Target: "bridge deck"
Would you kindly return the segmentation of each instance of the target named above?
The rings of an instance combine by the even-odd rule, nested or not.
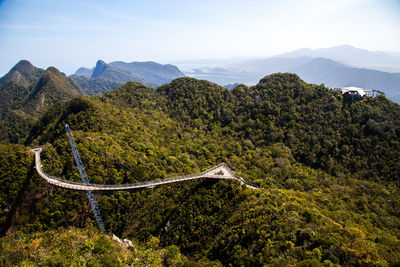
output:
[[[82,183],[64,180],[47,174],[43,171],[41,166],[40,155],[42,148],[36,148],[31,150],[35,155],[35,166],[38,174],[48,183],[52,185],[73,190],[86,191],[111,191],[128,190],[146,188],[152,188],[156,186],[198,179],[230,179],[237,180],[241,183],[252,189],[257,189],[257,187],[247,184],[244,179],[236,175],[228,168],[226,164],[222,163],[209,169],[206,171],[201,173],[170,178],[154,180],[146,182],[131,184],[111,184],[107,185],[99,184],[84,184]]]

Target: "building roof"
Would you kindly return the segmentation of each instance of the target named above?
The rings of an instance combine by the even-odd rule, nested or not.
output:
[[[349,92],[352,93],[350,92],[355,92],[357,93],[361,96],[365,96],[366,94],[365,89],[356,87],[342,87],[341,89],[340,87],[342,94],[344,94]]]

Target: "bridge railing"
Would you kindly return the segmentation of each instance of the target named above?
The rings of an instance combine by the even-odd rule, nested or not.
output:
[[[203,176],[204,174],[199,173],[201,174],[192,174],[181,176],[162,179],[156,179],[154,180],[137,183],[119,184],[92,184],[88,185],[88,186],[95,187],[100,189],[111,188],[134,187],[142,187],[160,184],[166,183],[177,182],[185,180],[190,180],[191,178],[196,179],[197,177],[200,178],[207,178],[207,176]],[[48,174],[42,170],[43,173],[48,177],[63,183],[72,184],[70,185],[86,186],[80,182],[72,181],[59,178]],[[219,179],[237,179],[236,177],[234,178],[223,177],[219,178],[214,177],[210,177],[210,178]]]
[[[129,187],[133,188],[138,187],[136,188],[144,187],[148,186],[149,187],[153,185],[156,186],[159,184],[171,183],[199,178],[228,179],[233,179],[242,181],[246,184],[253,185],[251,186],[259,187],[256,185],[254,185],[245,181],[241,178],[232,173],[233,177],[227,177],[223,176],[219,177],[212,176],[208,177],[205,174],[225,164],[223,163],[200,173],[184,175],[183,176],[173,177],[142,182],[138,183],[118,184],[92,184],[86,185],[80,182],[72,181],[59,178],[48,174],[41,168],[41,170],[45,176],[49,178],[57,181],[75,186],[81,186],[85,187],[88,186],[97,188],[100,190],[104,189],[105,190],[115,188],[129,188]],[[40,153],[39,155],[39,163],[40,161]]]

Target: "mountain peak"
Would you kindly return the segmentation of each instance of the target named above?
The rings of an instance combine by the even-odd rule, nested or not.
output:
[[[36,82],[39,78],[43,70],[35,67],[29,61],[25,60],[20,60],[17,64],[13,66],[9,72],[1,79],[4,81],[9,81],[22,86],[26,87],[30,85],[31,83]]]
[[[101,60],[98,60],[96,64],[97,66],[100,65],[106,65],[108,64],[104,61],[100,59]]]
[[[49,72],[53,73],[57,75],[64,75],[65,77],[65,74],[64,74],[57,69],[56,67],[52,66],[48,67],[45,71],[45,72]]]
[[[363,53],[367,53],[370,51],[363,49],[357,48],[353,46],[346,44],[345,45],[341,45],[328,48],[324,48],[313,50],[312,51],[316,53],[326,53],[330,54],[335,53],[341,54],[352,53],[358,53],[356,54]]]
[[[332,47],[333,48],[344,48],[353,49],[357,49],[357,48],[348,44],[342,44],[344,45],[340,45]]]
[[[70,83],[67,79],[66,75],[54,67],[50,67],[43,72],[43,73],[35,87],[28,99],[27,105],[32,105],[31,109],[36,112],[43,109],[43,107],[48,106],[55,102],[59,100],[71,98],[80,94]]]
[[[281,83],[285,83],[289,82],[293,84],[300,84],[305,82],[296,74],[294,73],[274,73],[266,76],[259,81],[259,84],[270,84]]]
[[[29,76],[33,74],[35,67],[27,60],[21,60],[9,71],[12,72],[18,71],[22,74],[26,76]]]
[[[91,77],[94,78],[102,75],[104,72],[108,67],[107,63],[106,63],[102,60],[98,60],[96,64],[96,65],[95,69],[94,69]]]
[[[75,75],[84,76],[90,78],[94,69],[95,68],[91,69],[83,67],[79,68],[75,73]]]

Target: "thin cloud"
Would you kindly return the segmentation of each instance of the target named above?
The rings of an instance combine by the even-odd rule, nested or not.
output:
[[[103,14],[111,18],[122,20],[127,22],[131,22],[143,24],[148,26],[149,25],[153,25],[157,27],[175,30],[182,31],[193,30],[188,27],[183,26],[182,24],[178,24],[173,22],[169,20],[163,20],[155,18],[150,18],[152,19],[142,17],[127,15],[123,13],[114,11],[95,4],[84,2],[83,5]]]
[[[30,30],[56,31],[114,31],[114,29],[110,27],[100,26],[78,25],[77,24],[73,25],[58,24],[58,25],[52,24],[54,25],[42,24],[0,24],[0,29],[13,30],[25,31]]]
[[[14,30],[35,30],[42,29],[46,27],[47,28],[50,26],[46,25],[41,25],[23,24],[2,24],[0,27],[1,29]]]
[[[104,15],[106,15],[113,18],[126,21],[139,22],[144,22],[143,20],[137,17],[135,17],[123,14],[119,12],[115,12],[111,10],[104,8],[101,6],[90,3],[85,3],[84,1],[83,5],[92,9],[96,11],[100,12]]]

